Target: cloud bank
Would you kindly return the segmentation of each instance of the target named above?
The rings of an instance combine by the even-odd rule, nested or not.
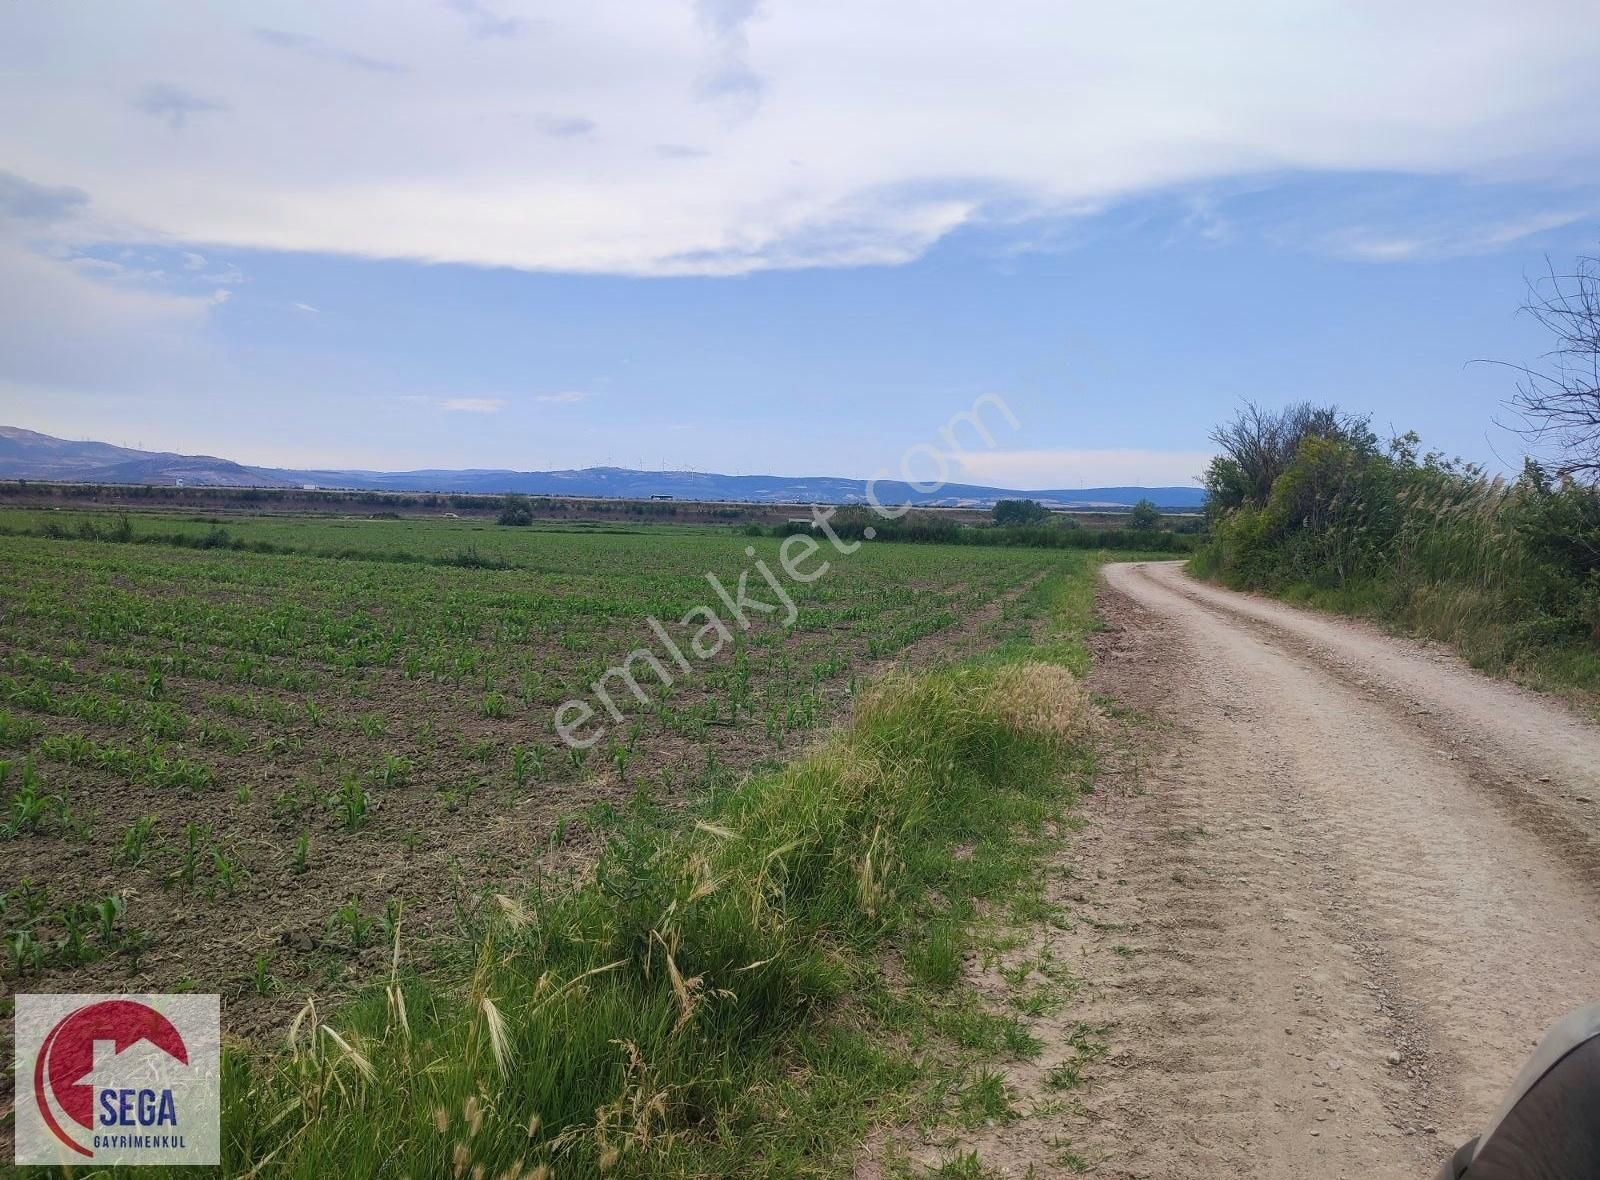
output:
[[[701,0],[645,5],[609,0],[523,5],[462,0],[428,6],[270,4],[185,10],[62,0],[12,9],[0,63],[0,159],[46,193],[92,192],[107,237],[629,275],[735,274],[780,267],[892,264],[916,258],[956,229],[1067,216],[1159,188],[1275,173],[1370,171],[1594,185],[1600,144],[1600,27],[1589,0],[1505,6],[1428,0],[1392,5],[1313,0],[1273,8],[1247,1],[1111,0],[1067,6],[1048,0],[861,5],[853,0]],[[1423,237],[1369,225],[1329,239],[1329,250],[1382,261],[1517,230],[1514,219],[1493,227],[1432,227]],[[1527,213],[1529,224],[1574,212],[1564,206]]]

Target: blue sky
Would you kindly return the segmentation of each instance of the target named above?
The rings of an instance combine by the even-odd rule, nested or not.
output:
[[[1283,5],[1222,4],[1202,18],[1177,3],[966,5],[692,3],[495,6],[464,2],[392,6],[271,4],[175,13],[156,4],[7,6],[0,27],[0,422],[59,434],[283,465],[553,467],[606,463],[756,473],[872,475],[984,393],[1000,393],[1021,424],[958,474],[1017,487],[1187,482],[1205,463],[1208,428],[1242,400],[1327,399],[1491,466],[1516,466],[1521,440],[1493,426],[1513,375],[1474,358],[1529,362],[1548,345],[1516,310],[1525,280],[1600,243],[1599,20],[1589,5]]]

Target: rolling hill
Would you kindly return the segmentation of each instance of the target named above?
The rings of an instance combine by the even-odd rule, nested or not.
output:
[[[98,442],[65,440],[19,428],[0,426],[0,478],[116,484],[184,484],[204,486],[316,487],[363,490],[498,494],[513,491],[536,495],[636,499],[667,495],[675,499],[756,503],[855,503],[867,500],[867,481],[829,476],[736,476],[690,471],[647,471],[610,467],[544,471],[518,471],[506,469],[424,470],[393,472],[354,470],[301,470],[253,467],[216,457],[141,451]],[[880,503],[986,507],[1003,498],[1030,498],[1060,508],[1123,507],[1147,498],[1166,509],[1195,509],[1203,503],[1204,493],[1199,487],[1112,487],[1019,491],[978,485],[948,484],[929,495],[905,483],[888,480],[877,483],[875,493]]]

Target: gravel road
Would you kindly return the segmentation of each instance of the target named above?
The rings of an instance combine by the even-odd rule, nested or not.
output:
[[[1544,1028],[1567,1009],[1600,996],[1600,730],[1558,702],[1479,675],[1449,654],[1351,622],[1196,583],[1173,562],[1107,565],[1094,685],[1139,738],[1111,757],[1111,785],[1093,801],[1078,851],[1087,881],[1078,900],[1093,932],[1081,949],[1092,1017],[1109,1025],[1111,1048],[1074,1121],[1073,1141],[1102,1176],[1424,1177],[1484,1120]]]

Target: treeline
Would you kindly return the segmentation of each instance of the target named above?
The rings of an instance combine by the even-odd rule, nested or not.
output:
[[[872,540],[910,543],[1063,549],[1101,549],[1158,552],[1189,552],[1195,548],[1197,537],[1156,528],[1086,529],[1070,518],[1058,516],[1046,524],[1015,526],[962,524],[940,515],[911,512],[897,519],[885,519],[868,509],[852,507],[837,512],[828,524],[837,536],[847,541]],[[787,536],[814,532],[811,520],[795,520],[765,529],[755,525],[745,527],[749,535]]]
[[[479,569],[507,570],[521,567],[496,555],[482,553],[470,545],[452,554],[427,555],[401,550],[380,550],[326,546],[294,546],[236,536],[224,527],[215,526],[204,532],[185,532],[137,531],[130,517],[124,513],[114,523],[103,524],[92,519],[81,519],[73,529],[51,520],[35,528],[0,525],[0,536],[24,536],[55,540],[80,540],[124,544],[150,545],[202,550],[223,550],[267,555],[312,557],[332,559]]]
[[[0,500],[83,502],[94,504],[173,505],[202,509],[212,504],[228,508],[283,508],[337,511],[355,506],[389,510],[447,510],[475,515],[499,513],[512,504],[527,506],[540,518],[573,514],[676,518],[681,515],[695,519],[737,521],[759,505],[717,505],[686,501],[569,498],[518,494],[402,492],[376,490],[238,487],[198,484],[185,485],[79,484],[23,480],[0,481]]]
[[[1212,435],[1220,451],[1206,474],[1210,539],[1190,564],[1194,571],[1232,584],[1305,598],[1335,609],[1377,616],[1453,645],[1482,667],[1518,671],[1561,684],[1600,687],[1600,491],[1575,476],[1553,474],[1531,460],[1516,480],[1489,478],[1477,467],[1421,451],[1415,433],[1381,443],[1365,419],[1342,414],[1335,408],[1300,404],[1275,413],[1252,405]]]

